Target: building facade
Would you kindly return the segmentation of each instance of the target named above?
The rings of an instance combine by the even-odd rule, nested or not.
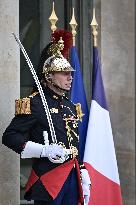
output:
[[[70,30],[69,24],[72,13],[72,7],[75,7],[75,14],[78,25],[76,43],[78,50],[88,102],[88,106],[90,106],[91,96],[92,51],[92,44],[90,22],[91,24],[93,5],[96,9],[96,16],[99,26],[98,32],[99,52],[101,57],[103,78],[110,112],[112,126],[121,183],[124,205],[135,205],[135,167],[134,163],[135,153],[135,127],[135,112],[134,86],[135,82],[134,73],[134,15],[134,1],[125,0],[125,1],[120,0],[116,1],[108,0],[97,0],[93,1],[89,0],[84,1],[82,0],[58,0],[54,0],[56,13],[59,19],[57,25],[58,28],[64,28]],[[0,105],[0,140],[4,130],[14,116],[14,99],[27,96],[31,91],[33,84],[33,80],[30,72],[22,54],[21,55],[17,44],[10,32],[15,32],[20,38],[32,61],[36,69],[37,67],[40,53],[43,48],[50,40],[51,31],[48,19],[51,13],[52,7],[52,0],[10,0],[0,1],[0,51]],[[0,205],[17,205],[26,203],[23,199],[24,186],[29,173],[30,161],[21,161],[18,155],[1,145],[0,150],[1,155],[0,160]]]

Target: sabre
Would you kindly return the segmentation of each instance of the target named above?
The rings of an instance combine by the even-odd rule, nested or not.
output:
[[[47,102],[47,101],[44,94],[43,90],[37,75],[34,68],[28,55],[19,39],[14,33],[12,33],[20,48],[24,56],[29,67],[34,79],[36,84],[41,97],[41,98],[44,108],[46,114],[50,129],[52,140],[52,142],[57,144],[57,140],[54,127],[53,124],[51,116]]]

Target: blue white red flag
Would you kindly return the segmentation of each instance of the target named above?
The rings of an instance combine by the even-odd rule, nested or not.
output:
[[[84,87],[83,80],[80,68],[79,57],[78,59],[77,51],[75,46],[74,45],[71,49],[70,56],[71,61],[71,65],[75,70],[73,78],[71,93],[71,101],[75,104],[80,103],[81,105],[82,110],[83,114],[82,121],[79,121],[78,125],[79,131],[79,140],[80,160],[83,160],[84,151],[86,138],[87,129],[89,116],[88,106],[87,103],[85,91]]]
[[[122,201],[120,183],[117,164],[114,145],[111,125],[109,113],[108,108],[106,101],[101,72],[100,64],[99,59],[97,47],[93,47],[93,68],[92,95],[92,99],[89,119],[87,135],[85,149],[84,158],[84,162],[86,167],[89,172],[90,178],[92,183],[91,188],[89,205],[123,205]]]

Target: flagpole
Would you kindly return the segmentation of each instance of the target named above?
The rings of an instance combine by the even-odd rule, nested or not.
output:
[[[77,33],[76,28],[78,24],[77,23],[75,17],[75,12],[73,7],[73,11],[71,20],[69,24],[70,24],[72,32],[73,38],[73,47],[75,47],[76,42],[76,38],[75,38]],[[84,205],[88,205],[85,203],[85,197],[84,200]],[[82,114],[84,115],[83,112]],[[77,69],[76,70],[77,72]],[[81,121],[82,121],[82,120],[81,119]]]
[[[95,7],[93,10],[93,18],[91,24],[90,24],[92,29],[93,41],[93,46],[96,47],[97,47],[97,37],[98,33],[97,28],[98,28],[98,24],[96,20],[95,13]]]
[[[73,40],[73,46],[75,46],[75,37],[77,33],[76,30],[77,25],[78,25],[75,18],[74,8],[73,7],[73,11],[71,20],[69,24],[70,24],[72,30]]]
[[[75,18],[74,7],[73,10],[72,17],[70,22],[70,26],[72,30],[73,40],[73,45],[70,51],[70,59],[71,65],[74,69],[76,71],[72,74],[73,76],[73,80],[71,90],[71,101],[76,105],[77,111],[79,107],[80,108],[79,121],[78,125],[79,137],[79,148],[80,150],[79,157],[81,161],[83,160],[84,152],[86,137],[87,128],[89,116],[88,108],[85,90],[84,88],[84,84],[81,70],[80,65],[79,59],[76,46],[75,45],[75,38],[77,33],[76,31],[77,23]],[[83,117],[80,117],[81,116]]]
[[[54,5],[54,1],[53,3],[52,12],[49,18],[49,19],[51,26],[52,33],[55,33],[53,32],[57,29],[56,24],[58,20],[58,18],[55,12]]]

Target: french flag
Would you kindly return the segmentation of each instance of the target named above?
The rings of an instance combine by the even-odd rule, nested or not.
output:
[[[81,71],[80,66],[79,60],[76,47],[74,46],[73,46],[70,51],[71,66],[73,67],[75,71],[74,73],[72,85],[71,92],[71,101],[75,104],[79,103],[80,102],[83,114],[82,119],[78,124],[79,136],[79,157],[82,162],[83,160],[85,145],[87,130],[88,123],[89,117],[89,113],[88,109],[86,96],[84,86],[82,75]]]
[[[111,125],[109,113],[108,108],[106,101],[101,72],[99,57],[97,47],[93,47],[93,66],[92,89],[92,99],[89,119],[87,135],[84,156],[84,163],[89,173],[91,181],[91,185],[89,205],[123,205],[122,201],[120,183],[117,164],[114,145]]]

